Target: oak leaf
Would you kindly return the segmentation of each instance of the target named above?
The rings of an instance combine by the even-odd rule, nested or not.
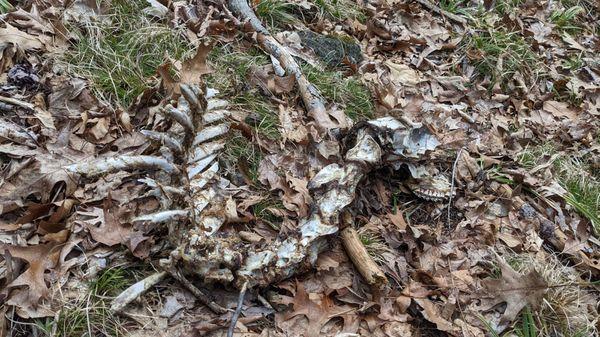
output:
[[[14,258],[25,260],[28,264],[28,268],[6,287],[11,288],[25,286],[29,288],[25,300],[28,303],[23,303],[23,306],[35,306],[41,298],[45,298],[48,295],[49,291],[44,278],[45,271],[55,267],[60,256],[61,246],[54,242],[49,243],[23,247],[24,246],[0,245],[0,251],[3,253],[7,251]]]
[[[548,284],[544,278],[536,271],[532,271],[525,275],[521,275],[505,262],[499,259],[498,262],[502,274],[500,279],[491,279],[483,280],[484,293],[487,298],[483,299],[480,309],[484,310],[488,310],[499,304],[505,303],[506,307],[499,321],[498,330],[502,331],[512,322],[516,319],[522,309],[528,306],[535,308],[541,303],[548,288]]]
[[[345,305],[341,306],[336,305],[332,299],[326,295],[319,296],[320,300],[318,303],[310,299],[309,294],[301,283],[297,283],[296,293],[291,303],[293,304],[293,311],[284,316],[284,320],[288,320],[299,315],[304,315],[308,321],[308,327],[305,334],[306,337],[315,337],[320,336],[321,328],[332,319],[336,317],[341,317],[346,320],[345,314],[353,309],[349,306]]]

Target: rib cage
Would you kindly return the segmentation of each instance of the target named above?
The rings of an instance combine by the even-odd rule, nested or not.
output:
[[[224,135],[230,130],[227,119],[230,115],[229,111],[224,109],[228,102],[212,97],[206,97],[200,87],[183,84],[179,87],[182,94],[176,102],[176,106],[169,104],[162,109],[163,114],[174,123],[167,131],[145,130],[141,131],[148,139],[161,145],[160,155],[121,156],[113,158],[105,158],[90,162],[71,165],[66,167],[68,171],[89,177],[93,177],[112,172],[123,170],[142,169],[158,171],[157,179],[146,177],[139,180],[150,188],[148,195],[156,196],[161,202],[161,210],[155,213],[139,215],[131,222],[146,222],[157,224],[178,220],[188,220],[192,225],[189,236],[191,240],[198,240],[202,237],[215,233],[225,221],[224,212],[224,191],[229,185],[229,181],[220,177],[218,157],[225,145]],[[184,200],[176,203],[172,200]]]

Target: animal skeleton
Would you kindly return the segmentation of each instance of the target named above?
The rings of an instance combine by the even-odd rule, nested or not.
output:
[[[249,286],[264,286],[291,276],[299,270],[315,262],[319,252],[326,247],[325,238],[337,232],[340,212],[354,200],[355,191],[363,177],[372,169],[384,165],[409,165],[415,173],[420,170],[413,163],[439,144],[434,136],[424,126],[405,123],[389,117],[378,119],[357,125],[350,133],[353,139],[342,163],[325,166],[313,177],[308,186],[314,201],[311,213],[305,218],[299,220],[297,232],[279,239],[262,248],[248,249],[241,238],[233,233],[228,236],[217,235],[221,226],[230,218],[235,217],[235,204],[231,202],[231,183],[219,174],[218,156],[225,146],[225,136],[229,130],[227,102],[211,97],[206,97],[199,86],[181,85],[182,94],[177,100],[176,106],[168,105],[161,110],[174,124],[168,131],[143,131],[147,138],[161,144],[160,155],[150,156],[126,156],[102,159],[89,163],[80,163],[66,167],[70,172],[91,176],[120,170],[141,169],[158,171],[157,179],[149,177],[139,180],[150,188],[153,195],[159,196],[164,209],[156,213],[140,215],[133,222],[145,221],[155,224],[177,221],[190,224],[178,238],[177,247],[163,264],[180,267],[209,283],[233,284],[238,287],[247,282]],[[418,197],[431,200],[441,200],[449,195],[449,183],[445,178],[428,176],[422,172],[408,184]]]

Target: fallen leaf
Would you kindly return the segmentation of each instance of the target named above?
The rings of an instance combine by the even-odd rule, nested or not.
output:
[[[548,285],[544,278],[536,271],[532,271],[526,275],[522,275],[518,273],[504,261],[498,258],[498,262],[501,272],[501,278],[483,280],[482,284],[484,288],[483,294],[486,298],[482,299],[481,310],[488,310],[497,305],[503,303],[507,304],[504,312],[500,318],[498,328],[500,332],[510,325],[520,313],[522,309],[529,305],[533,310],[541,303],[548,288]]]
[[[26,303],[22,303],[24,307],[37,305],[40,299],[44,298],[48,295],[49,291],[44,278],[45,272],[55,267],[58,261],[60,255],[61,247],[58,243],[54,242],[49,243],[23,247],[24,246],[15,246],[3,244],[0,245],[0,250],[3,254],[7,251],[12,257],[27,261],[28,265],[27,269],[8,285],[5,287],[10,288],[25,286],[28,287],[27,297],[25,297]]]
[[[0,44],[11,43],[17,45],[25,50],[37,49],[41,50],[45,48],[45,43],[43,42],[37,37],[22,31],[8,23],[5,23],[6,27],[0,29]]]
[[[419,74],[413,69],[407,65],[403,64],[398,64],[388,60],[383,63],[390,69],[390,77],[393,82],[398,85],[405,86],[415,86],[421,82]]]
[[[337,306],[329,296],[325,295],[321,295],[318,302],[311,300],[303,285],[297,282],[296,293],[291,303],[293,304],[293,311],[285,315],[283,319],[287,320],[299,315],[302,315],[306,317],[308,321],[308,326],[306,330],[306,337],[314,337],[321,336],[320,332],[322,327],[333,318],[339,317],[351,309],[348,305]]]
[[[453,325],[452,323],[442,316],[441,309],[436,306],[432,301],[426,298],[412,298],[416,303],[424,309],[420,311],[425,319],[435,324],[438,330],[446,332],[458,337],[459,328]]]
[[[182,68],[180,72],[180,82],[188,84],[198,84],[202,82],[202,75],[208,74],[214,72],[211,68],[206,62],[208,54],[212,48],[212,45],[206,45],[200,44],[197,49],[195,56],[189,59],[185,60],[182,64]]]

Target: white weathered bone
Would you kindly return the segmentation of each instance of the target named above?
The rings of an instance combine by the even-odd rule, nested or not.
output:
[[[190,164],[201,160],[222,150],[225,145],[224,141],[217,140],[217,141],[206,143],[200,144],[195,147],[191,155],[188,160],[188,164]]]
[[[179,172],[178,167],[162,157],[152,156],[140,155],[138,156],[121,156],[109,158],[102,158],[81,163],[69,165],[65,167],[67,171],[90,177],[93,177],[106,174],[125,170],[126,171],[139,169],[160,170],[170,173],[175,173]]]
[[[204,114],[202,117],[203,123],[208,124],[210,124],[224,119],[230,116],[232,114],[227,110],[214,110]]]
[[[180,219],[184,219],[189,217],[189,210],[169,210],[167,211],[162,211],[154,213],[142,215],[137,217],[132,220],[134,222],[146,222],[150,223],[157,224],[163,223]]]
[[[141,133],[148,138],[154,141],[159,142],[167,147],[177,153],[183,153],[183,148],[182,144],[178,140],[171,136],[163,132],[159,132],[148,130],[142,130]]]
[[[196,146],[207,141],[226,134],[229,130],[229,124],[223,123],[211,127],[207,127],[196,133],[195,137],[193,141],[192,146]]]
[[[189,107],[188,103],[182,105],[180,100],[178,108],[176,108],[171,105],[167,105],[163,110],[166,115],[174,120],[184,127],[188,132],[193,132],[194,129],[191,116],[188,115]]]

